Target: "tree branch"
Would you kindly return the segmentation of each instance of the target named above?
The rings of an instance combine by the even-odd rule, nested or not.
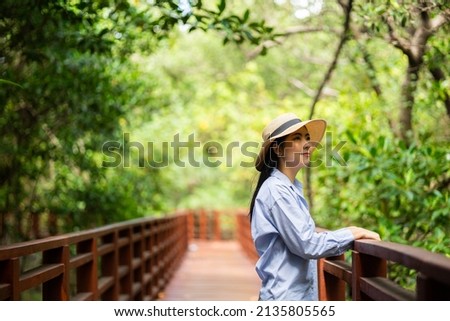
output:
[[[433,35],[433,33],[437,32],[439,28],[443,26],[450,21],[450,8],[444,11],[432,19],[430,19],[429,14],[429,8],[422,4],[422,9],[419,16],[421,22],[418,28],[416,29],[410,42],[411,58],[418,62],[422,60],[424,54],[426,49],[426,44],[429,37]]]
[[[412,58],[412,54],[411,47],[408,41],[407,40],[402,38],[396,33],[394,24],[393,19],[392,17],[383,17],[383,19],[387,25],[389,34],[389,38],[388,41],[395,47],[399,49],[406,55],[411,58]]]
[[[376,70],[372,60],[372,57],[367,48],[362,42],[362,38],[361,34],[359,30],[353,26],[351,26],[351,31],[354,39],[355,39],[359,49],[362,54],[363,59],[367,67],[367,75],[370,81],[372,88],[378,97],[382,98],[382,89],[379,81],[376,75]]]
[[[310,112],[309,119],[312,119],[314,114],[314,110],[317,103],[321,96],[326,84],[330,80],[332,73],[335,68],[340,54],[344,45],[348,38],[350,25],[353,0],[349,0],[345,4],[343,0],[338,0],[345,14],[344,26],[341,35],[339,43],[334,54],[334,58],[327,71],[322,82],[319,87],[310,108]],[[306,189],[306,193],[309,203],[311,213],[314,206],[312,189],[311,188],[311,169],[308,165],[305,172]]]
[[[293,35],[300,34],[325,31],[323,27],[311,27],[297,26],[293,26],[288,28],[283,32],[277,34],[277,40],[271,40],[265,41],[259,45],[247,54],[247,59],[250,60],[255,58],[265,50],[273,47],[281,45],[287,38]]]
[[[322,27],[312,27],[296,26],[293,26],[286,28],[286,30],[282,33],[278,35],[283,36],[289,36],[297,34],[307,33],[324,31],[324,28]]]
[[[322,94],[322,92],[325,86],[330,79],[333,72],[337,64],[338,59],[344,45],[348,38],[349,31],[350,25],[353,0],[348,0],[347,4],[342,3],[342,0],[339,1],[344,11],[345,15],[344,26],[340,39],[338,46],[335,51],[333,60],[330,65],[318,89],[310,108],[310,112],[309,119],[313,119],[312,118],[314,114],[315,107]]]
[[[450,22],[450,9],[446,9],[446,10],[442,12],[431,20],[429,24],[430,28],[430,33],[434,33],[441,27],[446,24]]]
[[[307,95],[311,97],[315,97],[315,91],[298,79],[294,78],[290,78],[289,81],[294,87],[301,90]],[[334,89],[327,87],[326,86],[323,90],[322,94],[325,96],[337,97],[338,95],[338,91]]]

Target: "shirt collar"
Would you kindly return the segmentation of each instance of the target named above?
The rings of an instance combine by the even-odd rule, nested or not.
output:
[[[294,183],[292,183],[288,177],[283,173],[279,170],[275,168],[272,173],[271,176],[275,177],[282,181],[285,184],[290,187],[298,194],[303,197],[303,187],[301,183],[296,179],[294,179]]]

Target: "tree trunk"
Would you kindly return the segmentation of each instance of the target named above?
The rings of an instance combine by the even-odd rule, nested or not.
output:
[[[312,215],[313,205],[314,205],[313,202],[312,186],[311,177],[311,169],[310,167],[306,167],[305,170],[305,181],[306,199],[307,197],[310,212]]]
[[[2,244],[4,239],[5,239],[6,235],[6,230],[5,232],[6,226],[6,213],[4,212],[0,212],[0,245]]]
[[[57,215],[56,215],[53,213],[49,213],[48,218],[48,231],[51,236],[57,235],[58,234],[57,219]]]
[[[32,232],[30,238],[33,239],[38,239],[41,237],[40,230],[41,232],[40,225],[40,217],[39,213],[33,212],[31,214],[30,212],[31,218],[31,222],[32,226],[31,228]]]
[[[415,97],[415,91],[416,91],[419,74],[419,71],[421,63],[415,61],[411,59],[408,59],[408,67],[406,72],[405,79],[402,85],[401,98],[401,103],[399,119],[399,134],[402,140],[409,144],[413,133],[413,128],[412,124],[413,114],[412,116]]]
[[[435,16],[431,11],[432,8],[427,1],[419,1],[416,8],[417,16],[417,23],[415,27],[409,31],[410,37],[406,38],[401,37],[398,31],[398,27],[392,15],[386,15],[383,19],[387,26],[389,31],[389,40],[392,45],[402,51],[408,58],[408,66],[401,92],[401,102],[399,120],[399,135],[408,145],[411,141],[413,132],[412,123],[414,98],[418,80],[420,67],[423,63],[423,58],[426,52],[426,47],[428,39],[442,27],[450,22],[450,9],[445,9]]]

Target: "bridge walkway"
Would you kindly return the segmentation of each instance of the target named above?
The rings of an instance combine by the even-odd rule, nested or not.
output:
[[[258,294],[260,286],[260,280],[256,273],[253,263],[244,252],[240,244],[236,240],[218,241],[192,240],[184,259],[165,289],[160,295],[159,300],[174,301],[256,301],[258,298]]]

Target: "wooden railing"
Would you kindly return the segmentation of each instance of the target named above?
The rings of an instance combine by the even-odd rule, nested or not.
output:
[[[135,220],[86,231],[0,247],[0,300],[155,300],[166,285],[187,249],[188,241],[188,215],[176,215],[169,217],[156,219],[152,218]]]
[[[346,260],[344,255],[318,260],[319,294],[319,300],[366,300],[388,301],[399,300],[450,300],[450,259],[443,255],[430,252],[423,249],[405,245],[381,241],[358,240],[354,242],[351,260]],[[387,262],[394,262],[417,272],[416,291],[407,290],[387,278]],[[258,257],[250,233],[250,223],[246,213],[240,213],[237,218],[238,224],[238,239],[248,256],[255,262]]]
[[[212,240],[235,239],[235,216],[233,211],[209,211],[201,209],[194,211],[181,211],[174,215],[162,218],[144,218],[106,226],[95,229],[0,247],[0,300],[156,300],[164,289],[187,249],[190,239]]]
[[[258,257],[251,237],[249,220],[246,211],[225,212],[199,210],[185,212],[162,218],[146,218],[105,226],[101,228],[0,247],[0,300],[156,300],[167,284],[183,257],[192,238],[207,240],[237,239],[250,259],[256,264]],[[345,300],[350,298],[354,300],[450,300],[450,258],[414,247],[380,241],[355,241],[350,259],[343,256],[318,260],[319,300]],[[415,270],[418,274],[415,292],[404,289],[387,278],[387,262],[394,262]]]
[[[191,210],[184,212],[188,214],[189,219],[190,239],[211,240],[220,240],[235,239],[235,211],[222,211],[214,210],[198,209],[196,210]]]
[[[352,300],[374,300],[381,301],[404,300],[450,300],[450,259],[442,255],[430,252],[420,248],[388,242],[380,241],[359,240],[355,241],[350,264],[345,262],[344,257],[321,260],[319,264],[321,273],[321,299],[325,300],[336,299],[345,299],[346,287],[351,293]],[[387,262],[394,262],[417,272],[415,291],[406,290],[387,278]]]
[[[237,239],[241,245],[244,251],[247,255],[252,261],[254,264],[258,260],[259,256],[255,248],[252,238],[250,230],[250,221],[246,210],[242,210],[237,212],[236,219],[237,223],[236,230]]]

